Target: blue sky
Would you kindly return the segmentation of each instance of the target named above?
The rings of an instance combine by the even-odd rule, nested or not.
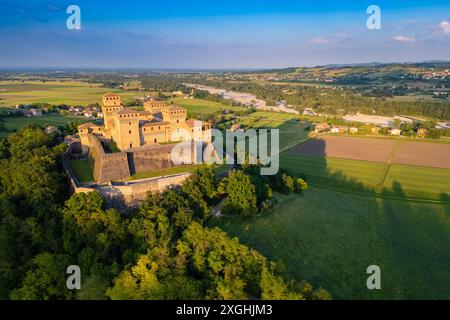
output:
[[[341,1],[260,0],[156,1],[131,0],[123,1],[90,0],[50,1],[38,0],[6,1],[0,0],[0,67],[158,68],[265,68],[295,66],[309,66],[339,63],[417,61],[443,59],[450,60],[450,2],[439,0],[367,1],[363,0]],[[67,30],[66,25],[66,8],[71,4],[77,4],[81,10],[81,30]],[[366,29],[367,7],[376,3],[381,9],[381,30],[370,30]]]

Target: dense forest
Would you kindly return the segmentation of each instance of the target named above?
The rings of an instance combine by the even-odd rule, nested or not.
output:
[[[268,180],[257,175],[255,166],[244,166],[220,182],[210,166],[201,167],[178,189],[169,189],[161,194],[150,194],[140,206],[125,213],[106,207],[102,196],[96,192],[70,195],[65,177],[61,170],[59,160],[66,147],[56,134],[48,135],[39,127],[32,125],[12,134],[0,142],[0,299],[277,299],[330,299],[330,294],[322,289],[315,290],[307,282],[297,283],[286,278],[282,264],[271,262],[257,251],[242,244],[219,229],[206,227],[205,223],[213,206],[223,199],[228,213],[250,215],[262,212],[271,205],[272,191],[289,192],[304,192],[307,187],[305,181],[283,173]],[[68,265],[78,265],[81,270],[81,290],[69,290],[66,286]]]

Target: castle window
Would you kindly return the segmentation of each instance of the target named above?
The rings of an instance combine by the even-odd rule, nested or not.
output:
[[[155,137],[154,142],[155,143],[157,143],[157,139]]]
[[[161,129],[160,125],[159,127],[158,125],[158,129]]]
[[[129,134],[131,134],[131,130],[129,130]]]
[[[179,120],[177,118],[177,123],[179,123]]]
[[[130,143],[130,148],[132,148],[132,143]]]
[[[131,126],[131,122],[129,122],[130,127]]]

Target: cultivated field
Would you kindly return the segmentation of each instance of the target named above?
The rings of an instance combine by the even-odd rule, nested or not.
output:
[[[312,139],[301,145],[293,149],[293,153],[301,155],[308,155],[324,157],[331,157],[378,162],[388,162],[391,152],[396,140],[381,139],[359,138],[332,136],[325,136],[316,139]]]
[[[403,164],[450,169],[450,144],[421,143],[415,142],[401,143],[393,158],[393,163]]]
[[[103,87],[98,84],[93,84],[75,81],[49,81],[45,82],[37,81],[0,81],[0,106],[14,106],[18,104],[45,103],[56,104],[83,105],[83,106],[94,103],[101,103],[102,95],[108,92],[115,92],[121,95],[126,100],[143,94],[144,93],[133,92],[121,90],[117,90]]]
[[[218,102],[208,100],[200,99],[185,99],[182,97],[175,97],[168,99],[175,104],[179,105],[187,109],[189,112],[193,113],[206,114],[210,114],[222,110],[226,109],[234,111],[242,111],[246,109],[242,107],[235,107],[225,104]]]
[[[52,114],[48,115],[44,115],[40,117],[20,117],[4,118],[3,121],[5,127],[7,131],[0,131],[0,137],[4,137],[13,131],[18,130],[23,127],[29,124],[36,124],[44,127],[48,125],[59,126],[65,126],[68,122],[73,121],[83,123],[91,121],[85,118],[79,117],[66,116],[58,114]]]
[[[449,161],[450,144],[443,143],[417,142],[407,142],[400,140],[340,137],[332,136],[325,136],[318,139],[313,139],[282,154],[280,162],[281,167],[295,174],[306,176],[312,184],[326,188],[359,194],[374,195],[380,197],[403,198],[419,201],[450,201],[450,178]]]
[[[270,112],[254,112],[254,113],[239,118],[239,123],[245,128],[255,128],[253,129],[266,128],[268,129],[273,128],[280,130],[280,152],[288,149],[304,141],[308,138],[311,125],[309,122],[298,122],[298,116],[289,114]]]

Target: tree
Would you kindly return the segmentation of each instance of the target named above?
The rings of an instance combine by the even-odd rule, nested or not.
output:
[[[282,185],[281,192],[287,194],[294,191],[295,189],[295,183],[294,179],[290,176],[284,173],[282,175]]]
[[[67,276],[66,271],[67,267],[71,264],[71,259],[66,255],[46,253],[41,253],[33,259],[31,268],[27,273],[22,283],[22,287],[11,292],[11,299],[16,300],[42,300],[65,299],[73,299],[74,295],[73,291],[68,289],[66,285]]]
[[[304,191],[308,189],[308,185],[305,180],[304,180],[301,178],[296,178],[294,182],[295,192],[299,193]]]
[[[193,207],[196,214],[200,219],[205,219],[211,210],[213,202],[215,201],[218,194],[217,190],[218,188],[218,180],[211,165],[202,165],[194,171],[193,175],[184,182],[181,189],[184,194],[190,201],[191,207]]]
[[[226,195],[228,196],[227,200],[222,209],[226,212],[248,216],[254,215],[258,212],[255,186],[251,183],[251,178],[241,170],[232,170],[226,179],[225,186]]]
[[[269,271],[268,266],[264,265],[261,272],[261,288],[262,292],[260,297],[265,300],[305,300],[302,294],[291,291],[286,284],[283,279],[275,275]]]

